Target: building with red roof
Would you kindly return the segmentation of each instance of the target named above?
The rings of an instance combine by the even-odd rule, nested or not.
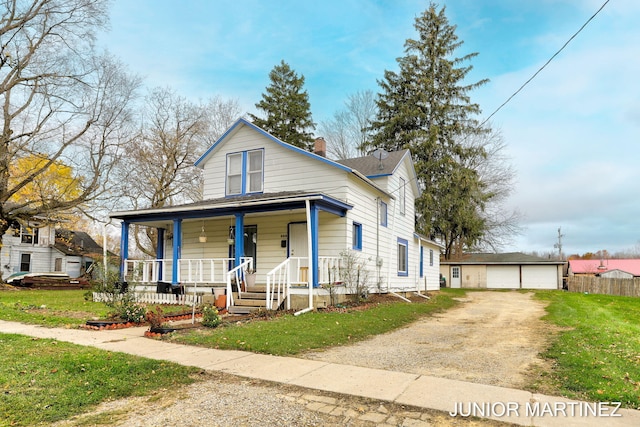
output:
[[[569,260],[569,275],[585,275],[612,278],[627,278],[640,277],[640,259],[597,259],[583,260]]]

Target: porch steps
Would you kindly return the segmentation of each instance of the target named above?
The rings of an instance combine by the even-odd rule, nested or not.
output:
[[[260,309],[264,309],[266,306],[266,290],[264,286],[257,286],[248,288],[247,292],[242,292],[242,299],[238,298],[237,292],[233,292],[234,305],[228,308],[229,313],[234,314],[247,314]]]

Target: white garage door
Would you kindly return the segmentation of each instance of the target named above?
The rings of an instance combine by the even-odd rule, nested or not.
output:
[[[526,289],[558,289],[557,265],[543,266],[524,265],[526,266],[522,266],[522,287]]]
[[[487,288],[500,289],[512,289],[520,287],[520,271],[519,266],[495,266],[489,265],[487,268]]]

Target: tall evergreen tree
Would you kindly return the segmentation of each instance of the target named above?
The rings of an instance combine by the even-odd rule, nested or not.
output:
[[[393,150],[409,148],[416,163],[416,169],[423,193],[416,206],[418,229],[425,234],[442,241],[445,246],[445,256],[450,257],[461,251],[463,246],[470,247],[480,240],[486,224],[481,213],[492,194],[486,191],[477,171],[466,166],[468,157],[485,155],[481,147],[463,144],[464,139],[471,134],[481,132],[474,117],[480,113],[480,106],[470,101],[469,92],[486,83],[488,79],[465,85],[464,80],[473,66],[463,64],[475,57],[477,52],[454,58],[454,52],[464,43],[455,35],[455,26],[449,25],[444,6],[439,10],[432,2],[427,9],[416,18],[414,26],[418,33],[417,39],[407,39],[405,43],[405,56],[398,58],[399,72],[385,71],[384,79],[378,82],[382,90],[377,100],[378,114],[372,124],[373,138],[368,145]]]
[[[262,95],[262,100],[254,105],[265,113],[265,118],[261,118],[249,113],[253,123],[285,142],[310,151],[314,140],[310,130],[315,130],[315,124],[313,123],[307,91],[302,89],[305,81],[304,76],[298,76],[283,59],[280,64],[275,66],[269,74],[270,84]]]

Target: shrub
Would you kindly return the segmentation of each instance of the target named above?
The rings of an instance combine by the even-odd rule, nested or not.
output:
[[[202,321],[202,325],[206,327],[213,328],[217,326],[221,323],[221,318],[218,312],[217,308],[211,305],[205,305],[202,309],[202,315],[203,313]]]
[[[150,329],[161,328],[165,321],[162,308],[160,306],[156,306],[155,310],[149,310],[146,314],[146,318],[150,325]]]
[[[127,322],[140,323],[145,320],[146,311],[146,307],[138,303],[129,301],[125,302],[123,300],[123,304],[119,305],[117,315],[119,318]]]

